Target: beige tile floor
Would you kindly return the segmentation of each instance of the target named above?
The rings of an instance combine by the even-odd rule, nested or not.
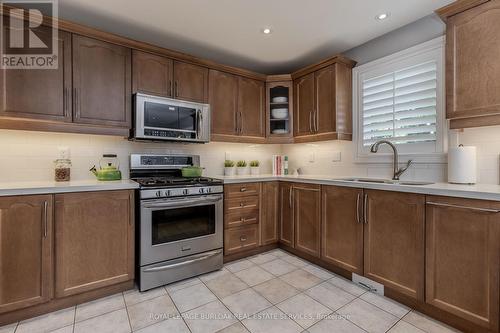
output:
[[[132,290],[0,328],[0,333],[44,332],[63,333],[124,333],[129,332],[152,333],[156,332],[169,333],[214,333],[262,332],[269,333],[307,332],[312,333],[346,332],[435,333],[458,332],[453,329],[389,299],[367,292],[345,279],[281,250],[274,250],[269,252],[228,264],[221,270],[142,293]]]

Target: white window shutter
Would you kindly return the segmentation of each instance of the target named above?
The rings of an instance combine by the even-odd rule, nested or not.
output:
[[[437,61],[430,61],[362,81],[362,103],[361,107],[362,113],[362,134],[363,146],[369,146],[379,140],[385,139],[399,145],[428,142],[436,142],[437,112]]]

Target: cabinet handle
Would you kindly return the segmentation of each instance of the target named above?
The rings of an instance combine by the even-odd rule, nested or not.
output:
[[[175,82],[175,96],[173,97],[178,97],[179,95],[179,90],[178,86],[179,86],[177,79]]]
[[[241,242],[245,242],[247,239],[246,235],[242,235],[241,237],[240,235],[240,240]]]
[[[172,80],[169,80],[168,86],[169,84],[168,91],[168,95],[171,96],[172,96]]]
[[[64,88],[63,93],[63,107],[64,117],[67,117],[68,115],[68,89],[66,88]]]
[[[289,194],[289,208],[292,208],[292,197],[293,187],[290,187]]]
[[[473,207],[458,205],[441,203],[433,202],[426,202],[426,204],[435,206],[451,208],[463,209],[468,210],[486,213],[490,213],[495,214],[500,213],[500,210],[483,208]]]
[[[239,120],[240,118],[239,122],[240,122],[239,128],[239,132],[240,136],[242,133],[243,121],[242,116],[242,112],[240,110],[239,115]]]
[[[311,134],[313,132],[312,127],[312,111],[310,111],[309,118],[309,128]]]
[[[247,188],[246,190],[246,187],[241,187],[240,190],[240,192],[246,192]]]
[[[240,202],[240,207],[244,207],[245,206],[243,202]]]
[[[360,200],[361,194],[359,193],[357,194],[356,205],[356,221],[357,223],[361,223],[359,211],[360,209]]]
[[[364,222],[366,224],[368,224],[368,208],[369,210],[368,203],[368,194],[365,194],[364,197],[364,210],[363,208]]]
[[[43,208],[43,212],[44,234],[44,238],[47,238],[48,232],[48,202],[46,201],[44,201]]]
[[[246,221],[246,219],[242,217],[240,218],[240,222],[245,223]]]
[[[313,132],[316,133],[318,132],[317,127],[317,111],[313,111]]]
[[[81,118],[80,117],[80,103],[79,94],[79,90],[78,88],[74,88],[73,91],[74,109],[76,116],[77,119]]]

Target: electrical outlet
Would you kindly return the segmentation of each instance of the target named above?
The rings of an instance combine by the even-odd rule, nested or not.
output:
[[[314,152],[310,152],[309,157],[309,161],[310,163],[314,163],[315,161],[315,154]]]
[[[59,147],[58,148],[58,158],[63,159],[69,159],[70,157],[70,149],[69,147],[61,146]]]
[[[332,162],[340,162],[341,160],[341,152],[337,151],[333,151],[335,152],[332,152]]]

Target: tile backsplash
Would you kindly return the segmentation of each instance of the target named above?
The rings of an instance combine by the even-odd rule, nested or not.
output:
[[[223,171],[223,163],[227,152],[233,160],[261,160],[261,173],[271,173],[271,155],[279,153],[281,149],[280,145],[261,145],[226,143],[213,142],[208,144],[152,143],[133,142],[119,137],[77,134],[52,133],[5,130],[0,130],[0,182],[52,180],[54,175],[54,161],[58,156],[58,147],[69,147],[72,163],[71,180],[80,180],[91,179],[95,177],[88,171],[92,166],[98,164],[103,153],[117,153],[123,178],[129,178],[129,154],[134,153],[154,153],[158,154],[181,153],[196,154],[200,155],[201,164],[205,168],[204,175],[221,175]]]
[[[380,177],[385,178],[392,177],[392,166],[388,164],[377,164],[355,163],[353,159],[354,143],[346,141],[330,141],[311,144],[282,145],[282,153],[289,155],[290,165],[292,169],[300,168],[306,174],[332,175],[334,177],[354,176],[367,177]],[[450,144],[459,144],[477,146],[478,178],[478,183],[499,184],[500,126],[494,126],[470,129],[466,129],[462,132],[454,131],[449,132]],[[447,163],[422,164],[413,164],[401,179],[440,182],[447,182]],[[337,152],[341,152],[341,161],[333,161]],[[311,154],[314,154],[314,162],[311,162]]]
[[[124,179],[129,177],[129,154],[134,153],[190,153],[200,155],[202,165],[205,169],[205,175],[215,176],[223,174],[223,162],[228,152],[232,160],[261,160],[261,174],[271,174],[271,158],[273,154],[285,154],[289,156],[291,170],[299,168],[306,174],[330,175],[334,177],[356,176],[375,177],[391,177],[391,164],[360,164],[353,161],[353,143],[344,141],[329,141],[310,144],[276,145],[263,145],[212,142],[208,144],[152,143],[134,142],[118,137],[76,134],[50,133],[7,130],[0,130],[0,182],[49,180],[53,179],[53,162],[58,156],[58,147],[67,147],[71,150],[72,170],[72,180],[94,179],[89,169],[98,162],[103,153],[116,153],[119,158]],[[450,142],[461,143],[465,145],[474,145],[478,147],[478,182],[483,183],[499,184],[500,126],[467,129],[462,132],[450,132]],[[446,181],[447,164],[414,164],[405,175],[404,179],[424,180],[440,182]],[[340,161],[336,161],[338,156],[340,152]]]

